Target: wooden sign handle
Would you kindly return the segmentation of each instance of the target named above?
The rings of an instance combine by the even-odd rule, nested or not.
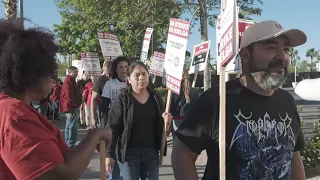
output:
[[[170,122],[164,122],[162,137],[161,145],[160,156],[160,165],[163,165],[163,159],[165,148],[167,141],[166,142],[167,138],[167,134],[166,133],[168,129],[170,129],[171,124],[171,120]],[[172,91],[168,89],[168,92],[167,99],[165,112],[168,113],[170,113],[171,100],[172,96]]]
[[[106,155],[106,145],[104,140],[100,140],[99,142],[100,146],[100,179],[102,180],[106,180],[106,167],[105,163]],[[100,123],[101,128],[104,128],[104,122],[103,117],[100,122],[101,124]]]
[[[225,67],[221,67],[220,72],[220,80],[219,84],[220,98],[220,109],[219,132],[219,144],[220,168],[220,180],[226,180],[226,168],[225,164],[226,160],[226,117],[226,84],[225,73],[226,75]]]
[[[100,142],[100,178],[101,180],[105,180],[106,178],[106,168],[105,164],[106,154],[106,145],[104,140],[100,140],[99,144]]]

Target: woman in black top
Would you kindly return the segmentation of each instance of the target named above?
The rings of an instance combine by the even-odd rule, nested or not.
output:
[[[169,121],[172,116],[168,113],[163,113],[163,103],[161,97],[148,87],[149,81],[149,74],[146,66],[140,62],[136,62],[129,67],[128,76],[129,87],[118,95],[109,112],[108,127],[111,128],[113,135],[112,143],[110,151],[107,157],[113,157],[116,155],[121,172],[124,180],[139,180],[140,177],[143,180],[158,180],[159,172],[159,153],[161,146],[161,142],[164,123],[164,119]],[[106,165],[109,171],[111,171],[114,162],[112,158],[106,158]]]

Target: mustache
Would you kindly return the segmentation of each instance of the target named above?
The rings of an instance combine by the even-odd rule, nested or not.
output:
[[[269,69],[271,67],[281,67],[285,68],[285,61],[281,60],[274,60],[276,61],[271,61],[268,65]]]
[[[280,59],[277,59],[270,61],[268,65],[268,67],[264,68],[255,68],[251,67],[250,73],[261,72],[269,72],[269,69],[272,68],[277,67],[281,67],[285,70],[289,69],[288,68],[286,65],[285,61],[286,62],[287,61]]]

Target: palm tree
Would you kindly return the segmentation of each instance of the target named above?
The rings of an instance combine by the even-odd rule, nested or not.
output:
[[[290,49],[290,53],[289,51],[290,56],[291,64],[295,63],[296,65],[296,61],[299,60],[300,60],[299,54],[297,49],[291,48]]]
[[[313,69],[313,61],[316,56],[317,58],[317,50],[316,52],[315,48],[310,48],[312,49],[308,49],[306,53],[306,57],[310,57],[311,61],[311,65],[310,70],[312,73]]]
[[[4,1],[5,7],[5,19],[15,19],[17,16],[17,0],[6,0]]]

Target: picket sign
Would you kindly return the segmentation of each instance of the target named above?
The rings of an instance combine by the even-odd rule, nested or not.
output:
[[[194,45],[192,59],[191,64],[190,62],[189,74],[193,74],[194,72],[194,78],[192,83],[192,87],[194,88],[196,83],[197,77],[199,72],[204,71],[207,66],[208,56],[209,58],[209,53],[210,49],[211,41],[209,40],[196,45]]]
[[[179,94],[180,92],[181,83],[183,71],[183,66],[184,64],[187,45],[190,29],[190,22],[183,20],[171,18],[169,26],[167,42],[163,68],[164,68],[163,73],[163,81],[168,91],[166,106],[165,112],[170,113],[171,98],[173,93]],[[166,131],[170,130],[172,120],[168,121],[169,122],[164,122],[161,145],[160,156],[160,165],[164,164],[163,163],[163,158],[167,141]]]
[[[220,180],[226,180],[226,76],[226,67],[231,60],[235,57],[238,52],[238,41],[239,41],[237,37],[239,36],[238,25],[237,4],[236,0],[221,0],[221,19],[220,23],[221,33],[221,37],[217,36],[220,40],[219,55],[220,53],[221,59],[220,57],[221,62],[217,62],[218,68],[220,68],[219,85],[220,100],[219,128],[219,153],[220,159],[219,163],[220,171]]]
[[[152,57],[151,65],[150,66],[149,73],[154,75],[152,82],[153,83],[155,83],[156,77],[158,76],[162,77],[163,75],[164,66],[164,62],[165,54],[161,52],[155,51],[154,50]]]

